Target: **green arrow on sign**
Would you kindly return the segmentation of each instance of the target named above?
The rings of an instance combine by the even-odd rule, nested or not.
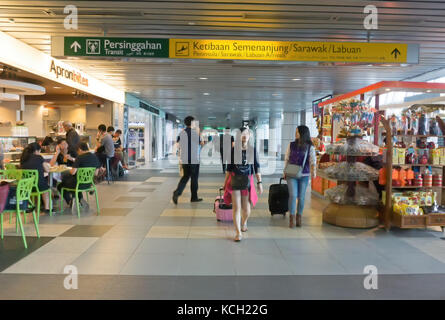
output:
[[[81,49],[81,45],[80,45],[77,41],[73,42],[71,46],[69,47],[74,50],[75,53],[77,53],[78,49]]]

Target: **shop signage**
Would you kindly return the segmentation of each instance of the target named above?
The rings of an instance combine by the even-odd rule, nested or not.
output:
[[[141,101],[139,103],[139,107],[143,109],[153,113],[157,115],[159,115],[159,110]]]
[[[319,106],[320,103],[330,99],[334,96],[331,95],[328,95],[324,97],[313,101],[312,102],[313,117],[315,118],[321,115],[321,109]]]
[[[63,77],[70,80],[88,87],[88,78],[84,77],[81,73],[77,72],[74,70],[70,70],[62,67],[56,64],[55,60],[51,60],[50,72],[53,72],[56,76],[56,78]]]
[[[274,41],[230,40],[177,39],[170,39],[169,58],[214,59],[264,60],[285,61],[315,61],[348,62],[387,63],[418,63],[418,45],[411,45],[399,43],[362,43],[340,42],[320,42]]]
[[[64,37],[64,56],[81,56],[104,57],[121,57],[162,58],[168,58],[168,53],[169,39],[130,38],[86,37]]]

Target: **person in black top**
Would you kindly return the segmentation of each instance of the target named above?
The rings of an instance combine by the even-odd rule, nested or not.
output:
[[[122,142],[121,138],[122,132],[119,128],[118,130],[116,130],[113,136],[114,145],[115,149],[115,157],[121,161],[122,165],[123,168],[127,170],[128,170],[128,166],[126,160],[126,158],[123,147],[122,146]]]
[[[118,150],[122,151],[122,143],[121,139],[122,131],[119,129],[115,131],[113,138],[115,149],[115,151]]]
[[[202,143],[197,131],[191,128],[194,119],[191,115],[184,119],[184,122],[187,127],[178,137],[176,141],[180,143],[181,164],[183,171],[183,175],[180,180],[176,189],[173,193],[172,199],[175,204],[177,204],[178,198],[181,195],[187,184],[189,179],[191,179],[191,202],[198,202],[202,201],[202,198],[198,198],[198,194],[199,160],[200,146]]]
[[[78,134],[74,128],[73,127],[72,123],[68,121],[64,121],[63,125],[64,129],[66,132],[66,140],[68,144],[68,152],[72,157],[76,158],[77,156],[77,149],[80,142],[80,138]]]
[[[247,223],[251,210],[251,204],[255,206],[258,199],[257,193],[262,194],[263,190],[260,171],[259,170],[260,167],[257,155],[257,151],[252,142],[249,144],[250,136],[250,131],[246,128],[241,128],[238,132],[231,154],[231,161],[227,166],[226,178],[224,183],[225,195],[230,195],[233,207],[233,221],[236,233],[234,240],[238,242],[243,238],[241,232],[247,232]],[[257,187],[255,190],[253,175],[256,175]],[[238,185],[235,183],[238,179]]]
[[[56,165],[56,163],[59,165],[63,165],[72,166],[75,160],[69,153],[68,150],[68,144],[65,138],[59,138],[57,141],[56,151],[53,157],[50,162],[51,167]]]
[[[51,152],[51,148],[54,143],[54,141],[51,136],[46,136],[42,142],[41,145],[43,151],[48,153]]]
[[[29,169],[38,171],[38,187],[41,192],[49,189],[48,183],[44,176],[44,172],[47,172],[48,170],[44,168],[44,163],[45,161],[41,155],[40,156],[41,146],[37,142],[33,142],[24,149],[20,159],[20,165],[21,169]],[[49,214],[49,193],[44,193],[42,196],[45,210],[43,211]]]
[[[85,143],[80,143],[77,151],[78,155],[75,160],[70,171],[70,174],[63,177],[62,182],[58,187],[59,192],[61,191],[62,187],[75,189],[77,183],[76,174],[78,168],[91,167],[98,169],[101,165],[97,157],[93,153],[89,152],[89,146]],[[64,198],[68,205],[69,204],[74,212],[76,212],[76,209],[74,205],[73,196],[72,192],[64,192]],[[79,201],[84,208],[88,206],[81,193],[79,195]],[[86,188],[90,186],[83,186],[79,186]]]

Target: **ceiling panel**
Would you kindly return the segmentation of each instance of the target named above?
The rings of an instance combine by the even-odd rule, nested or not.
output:
[[[225,116],[228,112],[238,122],[249,110],[249,117],[263,116],[280,111],[292,111],[310,108],[311,101],[327,94],[343,93],[382,80],[397,80],[408,79],[430,71],[445,68],[445,1],[437,1],[282,0],[228,0],[198,1],[177,0],[168,1],[0,1],[0,29],[50,55],[51,36],[61,35],[78,36],[159,37],[234,39],[397,42],[420,43],[420,65],[400,66],[338,65],[326,63],[227,61],[198,60],[128,59],[101,60],[95,59],[66,59],[72,64],[86,72],[118,88],[129,91],[181,117],[192,112],[205,124],[209,116],[218,116],[211,123],[225,124]],[[379,29],[368,31],[363,28],[363,7],[369,4],[377,5],[379,12]],[[77,5],[79,12],[79,28],[75,30],[64,30],[63,25],[64,5]]]

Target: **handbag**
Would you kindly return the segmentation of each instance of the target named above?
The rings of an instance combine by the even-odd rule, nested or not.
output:
[[[305,153],[303,163],[301,166],[299,165],[287,163],[286,167],[284,168],[284,172],[286,176],[287,177],[296,178],[298,179],[302,177],[303,171],[304,166],[305,166],[310,147],[308,147],[308,149]]]
[[[250,188],[250,177],[246,175],[233,175],[231,179],[231,184],[232,190],[245,190]]]

